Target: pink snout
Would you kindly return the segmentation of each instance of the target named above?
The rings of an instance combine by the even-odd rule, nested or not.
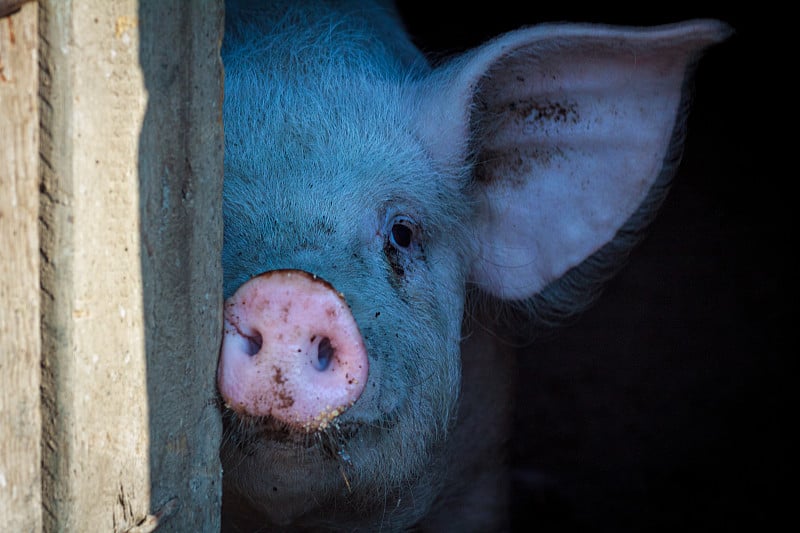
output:
[[[324,428],[358,399],[364,389],[368,375],[368,357],[360,332],[343,296],[324,280],[300,270],[275,270],[255,277],[244,284],[224,304],[224,333],[217,376],[219,389],[227,406],[237,412],[253,416],[269,416],[295,427],[309,431]]]

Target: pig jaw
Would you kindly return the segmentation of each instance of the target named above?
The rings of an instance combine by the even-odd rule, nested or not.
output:
[[[277,526],[301,530],[329,527],[344,530],[370,530],[377,523],[384,524],[385,530],[399,530],[419,522],[429,511],[437,494],[441,491],[440,480],[444,479],[445,466],[437,459],[442,457],[445,444],[443,438],[435,441],[423,438],[414,442],[392,441],[399,433],[411,430],[404,422],[388,429],[363,426],[338,451],[328,446],[337,440],[336,430],[308,434],[308,445],[301,445],[291,440],[276,440],[245,436],[246,442],[227,442],[222,449],[221,457],[225,473],[223,511],[228,522],[225,526],[239,526],[237,514],[250,518],[259,529]],[[406,463],[411,456],[397,457],[385,451],[413,453],[415,459],[428,458],[411,465]],[[254,513],[262,516],[254,519]]]

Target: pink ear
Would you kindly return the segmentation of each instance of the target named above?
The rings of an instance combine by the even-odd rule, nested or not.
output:
[[[727,37],[730,29],[721,22],[703,20],[647,29],[636,29],[586,25],[549,25],[511,32],[479,48],[437,73],[439,89],[431,92],[423,111],[421,133],[434,157],[446,163],[476,155],[474,171],[482,207],[477,226],[480,254],[472,269],[471,280],[493,295],[507,299],[529,298],[603,246],[633,214],[664,170],[664,161],[679,148],[686,106],[685,85],[688,71],[704,48]]]

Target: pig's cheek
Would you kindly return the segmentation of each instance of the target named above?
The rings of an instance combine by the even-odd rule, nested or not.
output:
[[[401,395],[392,391],[384,377],[387,371],[381,359],[370,355],[369,362],[369,374],[366,385],[359,399],[341,417],[343,421],[354,420],[370,421],[380,419],[382,415],[394,412],[398,409]]]
[[[388,380],[382,378],[385,371],[384,365],[379,362],[375,371],[376,383],[368,383],[371,388],[370,392],[375,391],[376,398],[374,403],[380,413],[391,413],[395,412],[400,408],[401,398],[401,394],[393,392],[386,385]]]

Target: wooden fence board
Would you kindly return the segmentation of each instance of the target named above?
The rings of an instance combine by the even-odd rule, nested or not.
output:
[[[35,3],[28,3],[19,10],[0,19],[0,518],[0,529],[6,531],[39,532],[42,524],[41,501],[40,437],[41,427],[39,386],[40,382],[38,193],[37,30],[37,9]]]
[[[220,472],[217,454],[220,423],[213,401],[215,364],[221,328],[221,271],[220,267],[222,150],[220,41],[222,12],[220,2],[47,0],[41,1],[41,46],[42,180],[41,191],[43,403],[44,407],[43,494],[45,531],[130,531],[152,528],[160,515],[160,531],[218,531]]]

